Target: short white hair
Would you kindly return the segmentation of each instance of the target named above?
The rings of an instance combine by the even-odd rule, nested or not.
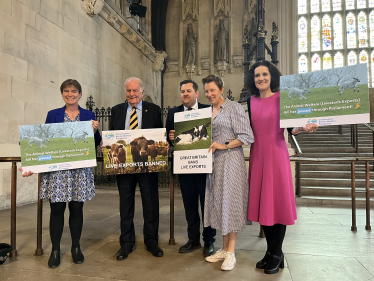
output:
[[[138,81],[138,82],[140,86],[142,92],[144,89],[143,81],[139,78],[135,77],[130,77],[126,79],[125,83],[124,84],[126,89],[126,85],[129,81],[134,80]]]

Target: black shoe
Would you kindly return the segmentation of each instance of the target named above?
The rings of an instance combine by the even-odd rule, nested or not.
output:
[[[265,254],[265,257],[264,255],[263,259],[256,263],[256,268],[259,269],[264,269],[267,263],[270,259],[271,257],[271,253],[267,251]]]
[[[189,253],[196,249],[201,248],[201,243],[199,241],[195,241],[190,239],[186,244],[180,247],[179,252],[180,253]]]
[[[279,272],[279,268],[284,268],[284,256],[282,252],[281,256],[271,255],[271,257],[267,263],[265,267],[264,272],[266,274],[275,274]]]
[[[131,252],[132,252],[132,248],[130,247],[126,248],[121,248],[116,254],[116,259],[120,261],[121,260],[122,260],[126,259]]]
[[[146,246],[147,251],[151,252],[153,256],[158,257],[162,257],[163,255],[164,254],[162,249],[157,245],[153,245],[151,246]]]
[[[84,259],[84,256],[79,247],[75,247],[77,248],[72,248],[71,250],[73,262],[76,264],[80,264],[83,263]]]
[[[53,252],[52,250],[50,257],[48,261],[48,266],[51,268],[57,268],[60,264],[60,250],[54,250]]]
[[[206,257],[207,257],[213,254],[214,252],[214,243],[210,242],[206,242],[204,243],[203,256]]]

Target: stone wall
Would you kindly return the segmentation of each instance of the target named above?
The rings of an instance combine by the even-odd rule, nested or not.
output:
[[[191,78],[200,85],[200,93],[199,102],[208,103],[200,80],[210,74],[219,75],[219,71],[215,68],[212,58],[214,50],[214,39],[215,29],[219,19],[224,19],[226,29],[229,33],[229,50],[230,56],[226,71],[222,74],[225,83],[224,94],[230,89],[237,102],[244,84],[243,53],[243,30],[247,23],[250,29],[251,18],[255,15],[250,9],[251,5],[257,1],[249,0],[237,1],[233,0],[219,1],[227,4],[228,17],[221,12],[215,16],[215,8],[218,4],[217,0],[198,1],[197,14],[196,18],[184,17],[185,10],[184,3],[196,1],[189,1],[169,0],[166,30],[166,51],[168,55],[166,62],[167,67],[165,75],[165,107],[180,105],[179,82],[189,78],[184,65],[186,61],[183,57],[185,49],[185,41],[187,25],[192,24],[194,32],[197,36],[196,68]],[[279,47],[278,51],[279,67],[285,75],[297,73],[297,39],[297,1],[287,0],[266,0],[265,28],[268,32],[266,43],[270,47],[272,24],[274,20],[279,27]],[[272,59],[267,55],[268,60]],[[194,8],[193,4],[190,8]]]
[[[84,108],[88,96],[92,95],[97,106],[106,108],[124,101],[125,97],[123,83],[129,76],[137,76],[145,81],[145,94],[149,95],[155,103],[160,104],[161,82],[160,72],[152,71],[155,53],[149,42],[134,30],[119,13],[112,0],[106,0],[103,10],[99,15],[89,16],[84,9],[82,0],[2,0],[0,6],[0,110],[3,124],[0,142],[0,156],[20,156],[19,146],[18,125],[44,123],[48,111],[64,105],[59,90],[60,84],[67,78],[77,79],[82,85],[83,95],[80,104]],[[18,174],[18,205],[37,201],[37,191],[36,176],[25,179]],[[0,163],[0,210],[10,205],[10,164]],[[117,19],[109,24],[109,14],[114,15]],[[122,34],[118,31],[121,25],[125,25]]]

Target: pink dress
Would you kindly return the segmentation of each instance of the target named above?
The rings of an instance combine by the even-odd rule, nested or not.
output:
[[[248,214],[247,218],[252,221],[258,222],[262,225],[271,226],[275,224],[292,225],[297,218],[293,184],[289,157],[287,145],[284,138],[284,129],[280,127],[280,95],[278,91],[272,96],[267,98],[251,97],[250,105],[251,111],[251,123],[255,141],[251,146],[250,152],[249,171],[248,184],[249,182],[249,195]]]

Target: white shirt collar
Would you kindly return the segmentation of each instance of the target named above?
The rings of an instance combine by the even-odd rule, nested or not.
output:
[[[192,109],[197,110],[198,108],[198,102],[196,98],[196,101],[194,105],[193,104]],[[183,105],[184,109],[184,111],[187,111],[189,109]]]

